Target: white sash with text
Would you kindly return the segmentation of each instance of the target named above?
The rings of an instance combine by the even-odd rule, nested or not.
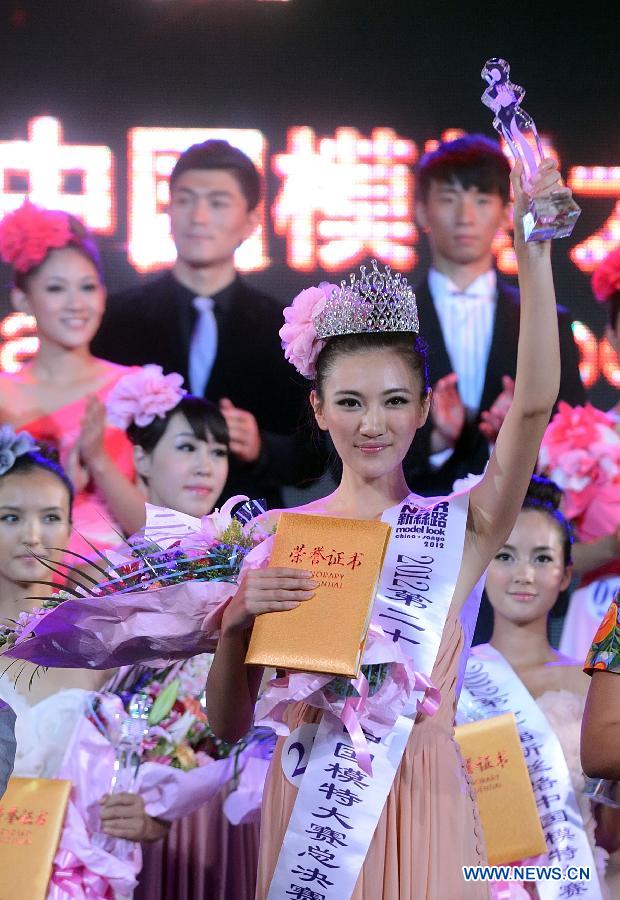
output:
[[[382,739],[366,732],[372,758],[372,778],[358,767],[352,742],[341,721],[330,714],[324,713],[306,763],[296,766],[304,772],[272,880],[267,900],[312,896],[316,900],[348,900],[353,891],[408,740],[416,713],[416,697],[412,697],[390,733]],[[469,500],[468,491],[446,498],[421,498],[414,495],[384,513],[381,519],[393,528],[370,621],[398,643],[420,673],[431,676],[461,565]],[[303,742],[296,740],[294,746],[303,750]]]
[[[573,787],[569,770],[558,738],[532,696],[502,654],[487,644],[473,647],[467,665],[459,706],[459,722],[511,712],[515,714],[523,751],[549,853],[535,859],[535,863],[541,865],[590,867],[591,881],[571,882],[571,891],[579,884],[579,897],[585,900],[600,900],[602,895],[595,862]],[[539,881],[536,886],[540,900],[559,900],[566,883],[559,881]]]

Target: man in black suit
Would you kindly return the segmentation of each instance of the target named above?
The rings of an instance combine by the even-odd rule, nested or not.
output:
[[[498,278],[491,244],[500,228],[510,225],[509,165],[498,144],[480,135],[471,135],[444,143],[421,159],[416,178],[416,220],[430,242],[431,266],[426,278],[415,288],[422,333],[430,345],[429,373],[434,392],[429,424],[417,438],[407,462],[408,483],[425,496],[448,493],[455,479],[482,472],[511,398],[515,374],[519,326],[519,291]],[[578,371],[578,356],[567,311],[558,306],[562,370],[559,398],[571,404],[584,403],[585,393]]]
[[[249,286],[237,274],[234,263],[234,251],[256,229],[261,191],[260,176],[248,156],[224,141],[212,140],[190,147],[179,158],[170,176],[170,228],[178,254],[172,269],[149,282],[110,297],[102,324],[93,344],[95,354],[126,365],[160,364],[164,370],[180,372],[192,392],[218,403],[228,425],[231,438],[231,473],[224,494],[245,493],[254,497],[266,497],[270,505],[281,502],[280,487],[299,474],[299,465],[290,475],[292,435],[296,433],[307,405],[308,387],[284,359],[278,332],[283,323],[282,306],[273,298]]]

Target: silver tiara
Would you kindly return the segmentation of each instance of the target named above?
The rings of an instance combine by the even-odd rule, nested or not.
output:
[[[368,273],[365,265],[360,267],[360,277],[351,272],[349,285],[344,279],[340,288],[333,291],[324,308],[313,320],[317,337],[323,339],[339,335],[380,332],[419,332],[419,322],[415,295],[406,278],[399,273],[392,274],[390,266],[386,266],[384,272],[379,270],[376,260],[372,260],[372,271]]]

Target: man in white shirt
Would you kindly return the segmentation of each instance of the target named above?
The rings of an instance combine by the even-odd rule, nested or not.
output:
[[[515,376],[519,320],[519,292],[498,278],[492,244],[499,229],[510,226],[509,163],[497,143],[479,135],[471,135],[443,144],[422,158],[417,169],[416,192],[416,221],[428,238],[431,257],[431,269],[416,290],[422,332],[433,349],[429,359],[430,379],[434,389],[431,421],[408,458],[407,473],[410,485],[424,495],[434,495],[450,491],[454,479],[482,471],[512,396],[513,380]],[[562,379],[559,398],[572,404],[585,402],[585,394],[578,372],[578,356],[566,311],[558,307],[562,361]]]

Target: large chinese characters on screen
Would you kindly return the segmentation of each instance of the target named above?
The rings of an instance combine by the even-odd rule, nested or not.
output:
[[[237,264],[241,272],[262,271],[285,262],[292,271],[342,273],[370,256],[407,272],[416,266],[419,235],[414,223],[414,180],[412,169],[421,152],[434,148],[436,139],[421,145],[389,128],[376,127],[366,136],[354,128],[337,128],[332,135],[318,135],[310,126],[289,127],[285,149],[270,153],[267,136],[254,129],[136,127],[127,133],[127,218],[117,217],[117,181],[114,152],[108,145],[73,143],[65,138],[60,120],[46,116],[29,120],[24,139],[0,140],[0,216],[18,207],[25,196],[46,207],[64,209],[81,218],[92,231],[125,243],[128,262],[140,273],[149,273],[173,262],[175,253],[167,222],[168,177],[179,154],[192,143],[222,137],[245,152],[264,175],[275,176],[276,186],[270,205],[264,204],[256,233],[238,249]],[[569,248],[570,262],[583,273],[590,273],[607,253],[620,242],[620,166],[575,166],[568,169],[567,181],[578,198],[607,200],[612,209],[595,232]],[[604,337],[597,339],[586,323],[576,321],[573,329],[581,355],[581,374],[587,388],[601,379],[620,388],[620,372],[616,355]],[[0,321],[0,368],[14,372],[37,348],[36,326],[32,317],[16,312]],[[494,245],[500,271],[514,276],[516,266],[509,233],[499,232]],[[284,246],[285,260],[269,257],[273,236]],[[544,152],[559,159],[550,138],[543,136]],[[454,128],[440,135],[445,141],[464,133]]]

